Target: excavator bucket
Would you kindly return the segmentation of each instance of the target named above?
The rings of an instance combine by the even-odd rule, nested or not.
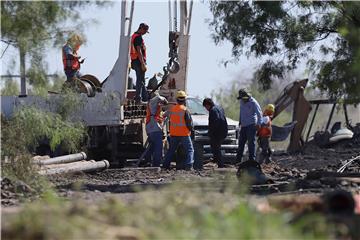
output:
[[[283,141],[287,139],[287,138],[290,134],[294,128],[297,122],[298,121],[292,121],[294,122],[287,123],[283,126],[281,127],[274,125],[272,125],[272,132],[271,141]]]

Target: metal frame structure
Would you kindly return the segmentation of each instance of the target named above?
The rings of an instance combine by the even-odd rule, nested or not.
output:
[[[320,100],[310,100],[309,103],[312,104],[316,105],[315,109],[309,128],[307,132],[306,138],[306,142],[308,142],[308,141],[312,127],[320,105],[327,104],[332,104],[332,106],[328,120],[326,126],[325,131],[327,131],[329,129],[332,118],[337,104],[338,104],[338,100],[336,99],[322,99]],[[345,117],[346,126],[351,129],[351,123],[350,125],[347,109],[347,104],[345,103],[346,101],[342,104],[343,108]]]
[[[180,19],[179,23],[180,29],[178,32],[178,21],[177,17],[178,11],[178,0],[174,1],[168,0],[169,20],[169,32],[175,32],[179,37],[177,42],[179,51],[177,58],[180,66],[179,70],[175,73],[170,73],[167,79],[160,89],[160,94],[166,97],[171,102],[176,102],[175,98],[177,90],[182,90],[187,91],[187,83],[188,61],[189,63],[188,55],[189,51],[190,31],[191,20],[192,16],[193,2],[192,0],[188,2],[186,1],[180,1],[180,7],[179,11],[180,15]]]

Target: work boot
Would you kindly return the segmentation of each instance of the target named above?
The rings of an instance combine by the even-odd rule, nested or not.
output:
[[[191,171],[192,169],[192,164],[188,165],[187,164],[184,168],[185,171]]]

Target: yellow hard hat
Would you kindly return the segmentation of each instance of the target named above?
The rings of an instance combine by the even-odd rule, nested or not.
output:
[[[274,112],[275,110],[275,106],[272,104],[268,104],[265,109],[267,111]]]
[[[178,91],[177,90],[176,98],[186,98],[187,96],[185,92],[186,91],[180,91],[182,90]]]

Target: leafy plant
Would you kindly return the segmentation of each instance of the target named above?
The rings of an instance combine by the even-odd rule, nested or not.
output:
[[[34,107],[23,107],[15,112],[13,118],[8,122],[7,127],[3,129],[3,148],[2,155],[12,155],[18,153],[24,153],[26,147],[27,148],[34,149],[44,138],[48,139],[51,150],[54,150],[60,143],[66,151],[73,152],[79,150],[82,141],[83,141],[85,129],[83,125],[79,123],[74,123],[63,121],[61,115],[54,113],[40,110]],[[19,151],[7,151],[13,148],[15,148]]]
[[[284,74],[297,68],[302,63],[307,62],[309,76],[314,78],[314,85],[321,90],[326,92],[333,98],[343,96],[359,103],[360,79],[360,40],[359,36],[360,28],[360,3],[353,1],[228,1],[212,1],[209,5],[214,17],[210,22],[213,32],[213,40],[218,44],[224,41],[230,41],[233,46],[232,50],[233,60],[239,60],[240,56],[257,57],[262,63],[255,76],[264,90],[269,89],[274,79],[279,78],[284,78]]]
[[[45,182],[37,173],[37,169],[32,162],[31,158],[31,154],[42,141],[48,143],[53,152],[60,146],[64,152],[76,152],[80,150],[86,133],[85,127],[80,123],[73,123],[65,120],[58,114],[40,110],[38,108],[26,106],[16,110],[12,118],[8,120],[1,116],[2,129],[1,142],[1,155],[2,175],[9,178],[23,181],[33,187],[40,192],[46,189]]]

